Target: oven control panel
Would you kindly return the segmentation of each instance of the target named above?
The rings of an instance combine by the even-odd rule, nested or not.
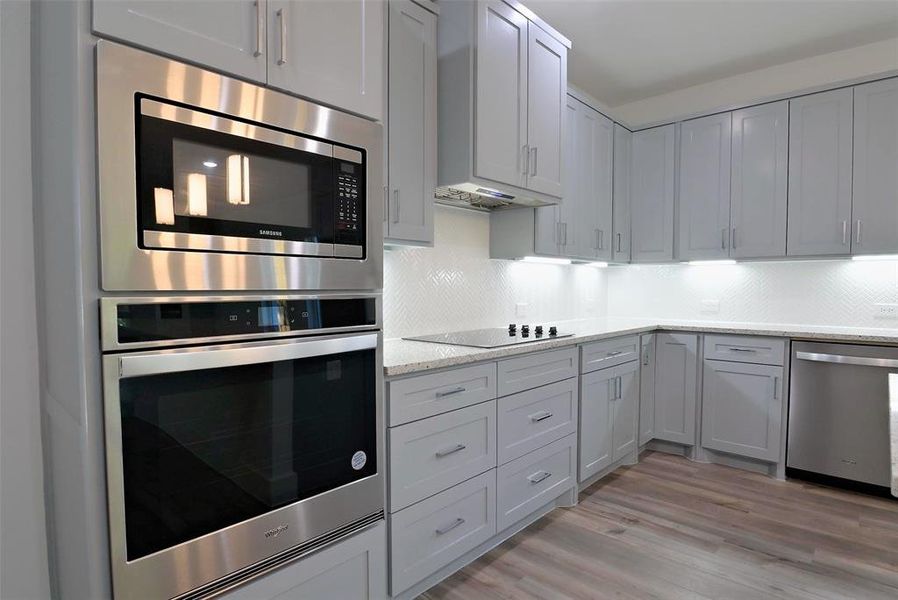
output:
[[[342,298],[338,299],[309,299],[206,301],[120,304],[116,307],[117,342],[123,344],[169,341],[176,342],[204,338],[223,338],[271,333],[298,332],[364,326],[377,326],[375,298]]]
[[[335,243],[340,244],[360,244],[363,238],[364,224],[364,188],[361,176],[362,165],[347,162],[339,162],[336,176]]]

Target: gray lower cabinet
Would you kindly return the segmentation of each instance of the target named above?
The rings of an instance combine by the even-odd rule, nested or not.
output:
[[[578,358],[579,354],[577,346],[557,350],[528,354],[519,357],[498,361],[497,378],[498,395],[503,396],[512,394],[576,376],[578,372]]]
[[[387,123],[388,181],[385,236],[388,242],[394,242],[430,245],[433,241],[433,212],[437,162],[437,104],[436,100],[437,88],[437,15],[409,0],[390,0],[389,7],[388,119]]]
[[[391,538],[390,590],[393,595],[397,595],[489,539],[496,533],[496,470],[492,469],[446,491],[389,516]]]
[[[576,481],[577,451],[577,435],[574,433],[499,467],[497,471],[497,530],[501,531],[521,520],[575,485]]]
[[[390,461],[390,511],[394,512],[441,491],[496,466],[496,401],[486,402],[389,429]]]
[[[780,456],[783,394],[783,368],[779,366],[709,360],[704,360],[703,368],[702,447],[770,462],[777,462]]]
[[[888,253],[898,253],[898,156],[898,77],[854,87],[853,231],[851,247],[854,255]]]
[[[654,439],[655,397],[655,334],[640,335],[640,346],[641,350],[639,374],[640,378],[639,397],[639,429],[638,444],[642,446]]]
[[[381,522],[376,525],[337,543],[258,578],[221,596],[223,600],[315,600],[326,598],[345,600],[381,600],[387,597],[386,525]]]
[[[597,474],[636,448],[638,411],[638,360],[581,375],[581,401],[579,434],[580,438],[579,457],[579,481],[584,481]]]
[[[674,204],[675,192],[676,130],[675,125],[667,125],[633,133],[631,155],[630,213],[631,221],[631,262],[666,262],[674,259]]]
[[[497,421],[498,425],[498,464],[502,465],[559,438],[576,432],[578,416],[578,379],[574,377],[566,380],[498,399],[497,405],[498,415]]]
[[[389,394],[389,425],[392,427],[483,402],[496,397],[497,390],[496,379],[497,368],[495,362],[432,373],[390,381],[387,385]]]
[[[804,96],[790,101],[790,130],[789,139],[787,253],[791,256],[832,255],[847,255],[850,251],[852,195],[852,129],[853,95],[851,87]]]
[[[783,257],[786,253],[787,192],[788,182],[788,101],[781,101],[732,112],[731,219],[730,256],[734,258],[750,258]]]
[[[682,260],[702,260],[726,258],[729,254],[730,241],[731,112],[680,122],[679,147],[678,207],[677,216],[678,228],[677,257]]]
[[[698,336],[691,334],[658,333],[656,337],[655,390],[655,413],[654,426],[656,439],[692,446],[696,445],[696,414],[698,381],[697,358]]]
[[[625,263],[630,261],[631,231],[630,201],[632,132],[620,125],[615,123],[614,127],[613,150],[613,201],[612,258],[614,262]]]

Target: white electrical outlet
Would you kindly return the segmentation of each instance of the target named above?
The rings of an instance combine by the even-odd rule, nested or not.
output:
[[[874,306],[874,312],[873,316],[876,318],[887,319],[898,319],[898,303],[876,303]]]
[[[701,301],[701,312],[708,314],[715,314],[719,313],[720,309],[720,303],[719,299],[705,299]]]
[[[516,304],[515,311],[516,317],[527,317],[529,304],[520,302]]]

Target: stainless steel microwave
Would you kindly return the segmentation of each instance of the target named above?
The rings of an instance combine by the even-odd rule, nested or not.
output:
[[[107,290],[374,290],[382,288],[382,127],[377,123],[205,70],[102,40],[97,47],[97,127],[102,287]]]

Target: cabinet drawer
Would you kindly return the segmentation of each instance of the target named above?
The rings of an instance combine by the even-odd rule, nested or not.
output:
[[[512,394],[576,376],[577,372],[577,347],[570,347],[565,349],[526,355],[521,357],[506,360],[498,362],[498,395],[503,396]]]
[[[391,592],[394,596],[486,541],[496,533],[496,470],[492,470],[390,516],[391,546]]]
[[[704,358],[708,359],[771,365],[784,365],[785,341],[781,339],[746,336],[705,335],[704,340]]]
[[[398,380],[389,382],[389,426],[395,426],[479,403],[496,397],[496,363],[489,363],[469,367]]]
[[[575,483],[576,457],[576,435],[572,434],[500,467],[497,472],[497,529],[501,531],[523,518],[544,504],[572,487]]]
[[[496,466],[496,404],[494,400],[397,427],[389,430],[390,452],[390,511],[394,512]]]
[[[637,336],[624,337],[587,344],[582,347],[580,373],[586,373],[631,361],[639,359],[639,345]]]
[[[504,397],[497,401],[498,421],[498,463],[503,464],[541,447],[555,440],[575,432],[577,427],[578,403],[578,392],[577,377],[566,380],[510,396]]]

